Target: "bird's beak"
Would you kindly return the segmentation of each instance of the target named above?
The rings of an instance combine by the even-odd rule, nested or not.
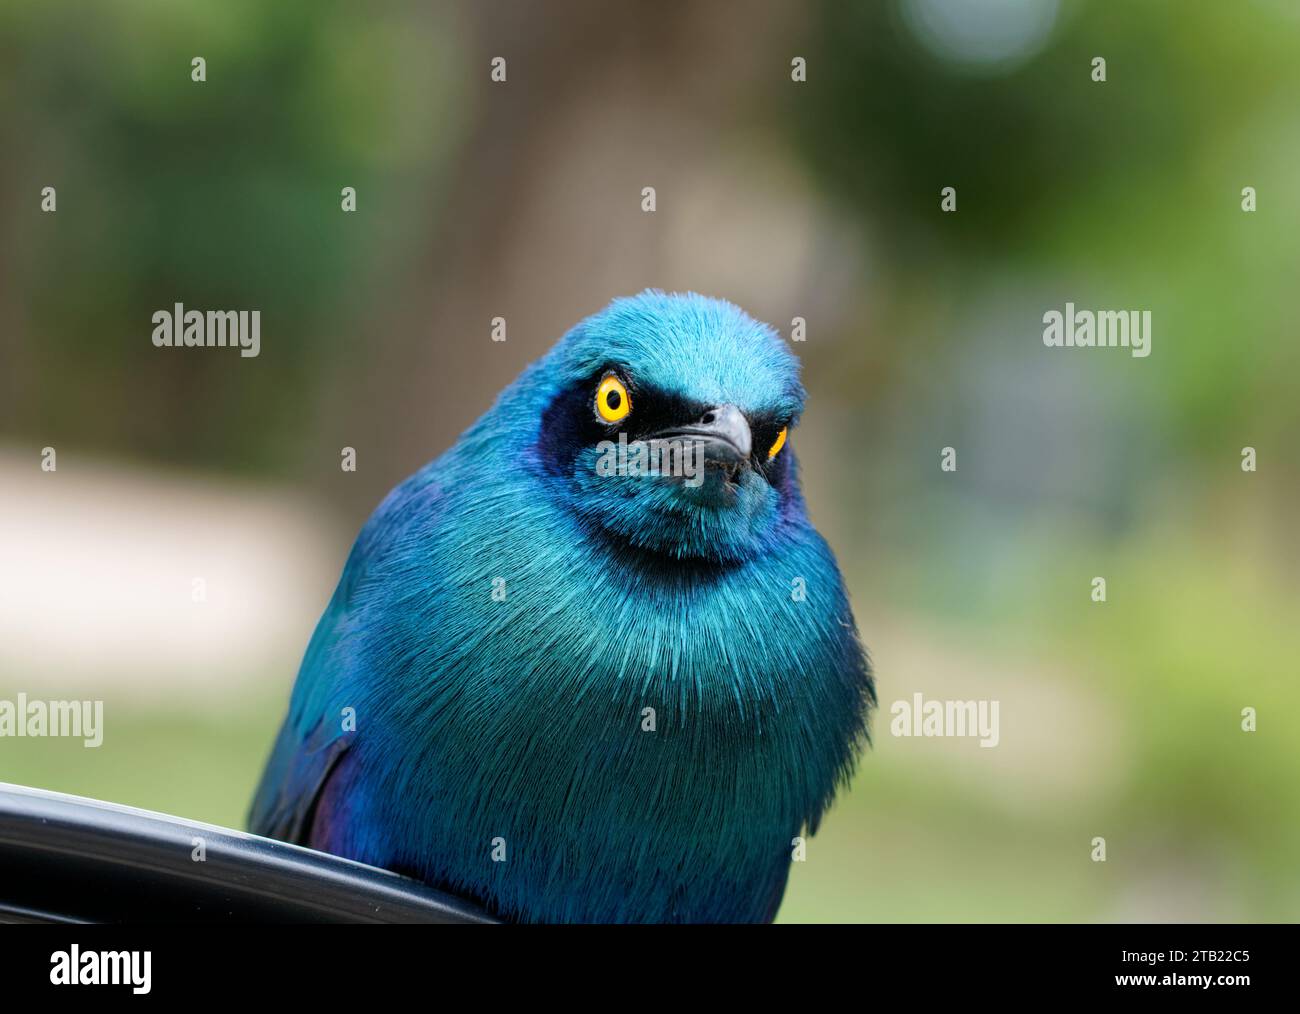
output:
[[[708,409],[696,422],[655,433],[654,440],[690,440],[702,443],[704,465],[719,467],[732,474],[749,463],[752,452],[752,433],[744,415],[735,405],[723,405]]]

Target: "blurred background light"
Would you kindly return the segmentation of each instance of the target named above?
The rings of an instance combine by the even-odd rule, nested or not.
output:
[[[1058,18],[1061,0],[901,0],[901,10],[905,21],[924,46],[941,59],[961,65],[1006,71],[1030,58],[1043,48]]]

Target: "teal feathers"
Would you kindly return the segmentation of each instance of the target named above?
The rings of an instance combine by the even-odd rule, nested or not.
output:
[[[770,329],[718,299],[649,292],[614,304],[576,327],[516,381],[454,447],[393,491],[364,527],[305,657],[285,724],[254,803],[251,828],[402,872],[480,902],[504,918],[522,921],[765,921],[777,912],[797,837],[814,831],[865,742],[873,684],[834,557],[806,519],[791,441],[773,457],[767,453],[797,421],[805,400],[794,356]],[[597,475],[597,446],[619,434],[636,442],[671,437],[708,448],[707,480],[695,488],[670,475]],[[604,377],[616,377],[626,417],[610,424],[592,406]]]

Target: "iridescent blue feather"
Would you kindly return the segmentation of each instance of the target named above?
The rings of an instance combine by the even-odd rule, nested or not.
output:
[[[391,492],[364,528],[304,658],[285,723],[252,808],[251,829],[406,873],[480,902],[505,918],[522,921],[766,921],[780,905],[796,836],[813,832],[866,741],[873,685],[834,556],[806,518],[791,445],[767,462],[764,451],[781,423],[795,423],[804,403],[796,359],[776,334],[729,303],[697,296],[650,292],[616,302],[576,327],[516,381],[454,447]],[[695,491],[660,477],[598,476],[596,441],[658,411],[669,415],[717,405],[738,406],[754,428],[754,465]],[[623,427],[603,426],[591,411],[594,387],[611,369],[628,380],[632,411]]]

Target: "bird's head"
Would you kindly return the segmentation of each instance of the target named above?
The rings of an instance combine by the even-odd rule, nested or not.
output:
[[[731,561],[755,557],[778,538],[782,524],[803,516],[790,437],[804,403],[797,359],[773,330],[728,302],[704,297],[650,291],[614,302],[570,331],[541,365],[551,375],[537,435],[537,460],[564,492],[564,498],[583,523],[624,544],[677,558]]]

